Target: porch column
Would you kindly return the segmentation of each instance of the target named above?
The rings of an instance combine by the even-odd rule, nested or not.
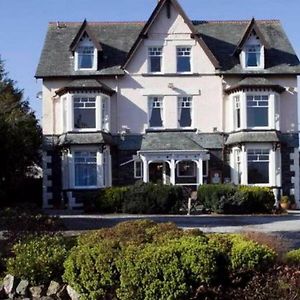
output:
[[[143,180],[145,183],[149,182],[149,173],[148,166],[149,168],[148,162],[146,158],[142,156],[141,158],[143,163]]]
[[[163,184],[167,184],[167,180],[166,169],[166,162],[163,162],[163,170],[162,171],[163,175],[162,173],[163,180]]]
[[[171,159],[170,164],[170,183],[173,185],[177,184],[176,183],[176,176],[175,178],[176,174],[175,176],[176,167],[175,160],[173,159]]]
[[[203,161],[201,157],[197,163],[197,184],[198,186],[203,185]]]

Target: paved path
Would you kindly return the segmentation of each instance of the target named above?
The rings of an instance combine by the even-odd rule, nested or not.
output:
[[[259,231],[279,235],[291,241],[291,246],[300,248],[300,211],[292,211],[285,215],[255,216],[233,216],[229,215],[225,216],[203,215],[196,216],[144,215],[102,215],[70,214],[63,212],[47,212],[51,214],[58,215],[63,220],[68,232],[75,234],[78,232],[105,227],[110,227],[120,222],[129,220],[142,219],[150,219],[159,222],[174,222],[180,227],[185,229],[192,228],[197,228],[205,232],[229,232],[252,231]]]

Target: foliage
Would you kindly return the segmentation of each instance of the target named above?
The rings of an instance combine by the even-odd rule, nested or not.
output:
[[[290,251],[287,253],[286,254],[285,259],[288,264],[300,265],[300,249],[297,249]]]
[[[4,235],[8,240],[9,244],[13,244],[27,236],[31,234],[41,234],[49,232],[54,232],[62,230],[64,228],[62,222],[58,217],[54,217],[43,214],[42,212],[31,205],[20,205],[19,207],[13,208],[6,208],[0,211],[0,229],[5,231]]]
[[[242,233],[242,236],[247,239],[255,242],[261,245],[267,246],[268,247],[274,251],[277,255],[279,261],[283,261],[282,260],[289,247],[291,246],[289,241],[284,239],[280,236],[273,234],[269,234],[261,232],[253,231],[247,231]]]
[[[80,235],[78,239],[78,245],[90,245],[92,246],[105,239],[113,240],[121,246],[125,246],[129,244],[134,244],[139,245],[156,242],[154,243],[164,242],[167,240],[178,238],[185,236],[201,236],[204,240],[205,238],[200,230],[187,230],[185,231],[179,228],[173,223],[155,223],[154,221],[146,220],[139,220],[135,221],[131,221],[123,222],[118,224],[112,228],[109,228],[97,230],[84,234]]]
[[[33,166],[39,163],[40,159],[39,153],[41,142],[41,129],[35,116],[31,110],[27,101],[23,100],[23,92],[17,88],[15,82],[7,77],[3,63],[0,58],[0,146],[0,179],[0,200],[2,204],[10,204],[15,201],[20,201],[22,195],[22,201],[26,195],[19,193],[20,189],[25,179]]]
[[[205,208],[206,209],[216,213],[224,213],[224,209],[223,205],[226,204],[223,202],[228,200],[226,199],[231,199],[232,197],[236,192],[236,187],[230,184],[204,184],[206,185],[201,185],[198,190],[198,198],[203,204]]]
[[[289,196],[288,196],[284,195],[286,196],[281,196],[280,200],[280,204],[281,203],[289,204],[290,203],[289,198]]]
[[[216,213],[230,213],[234,214],[236,213],[240,214],[251,213],[266,213],[271,212],[275,202],[274,196],[272,192],[269,188],[262,187],[244,186],[236,186],[228,184],[219,184],[215,185],[211,184],[200,186],[198,190],[198,196],[199,200],[204,204],[205,209],[212,211]]]
[[[15,244],[12,249],[13,256],[7,260],[7,272],[16,276],[17,277],[29,280],[33,284],[41,284],[50,282],[53,279],[60,280],[61,276],[63,273],[63,263],[67,256],[68,250],[71,246],[70,242],[60,236],[56,236],[42,235],[44,236],[31,237],[25,241],[21,241]]]
[[[70,254],[64,264],[65,272],[63,276],[64,280],[70,284],[76,291],[80,293],[82,299],[91,300],[96,300],[102,297],[107,296],[116,289],[119,281],[119,276],[115,265],[115,261],[119,251],[118,244],[114,241],[103,240],[93,245],[81,245],[73,248]]]
[[[148,183],[141,182],[137,182],[137,183],[129,187],[127,192],[125,193],[125,197],[123,207],[123,212],[128,213],[162,214],[167,213],[175,213],[179,212],[183,198],[183,191],[182,187],[178,186]]]
[[[239,235],[232,235],[232,246],[230,256],[231,266],[234,271],[242,272],[257,271],[263,270],[271,266],[275,261],[276,257],[276,253],[271,249],[266,246],[259,244],[253,241],[244,239]]]
[[[125,194],[129,188],[125,187],[109,187],[101,190],[95,193],[87,193],[84,200],[85,206],[86,211],[92,210],[102,213],[116,213],[122,211],[122,207],[124,200]]]
[[[189,238],[185,237],[177,240],[168,241],[164,244],[157,245],[153,244],[146,245],[143,249],[136,246],[130,246],[124,250],[117,263],[120,273],[120,288],[117,292],[119,298],[123,300],[136,299],[146,299],[150,300],[161,299],[185,299],[191,292],[191,287],[201,283],[208,283],[213,279],[217,269],[214,250],[197,237]]]

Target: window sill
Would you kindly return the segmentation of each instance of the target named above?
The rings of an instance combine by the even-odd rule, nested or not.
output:
[[[102,188],[106,188],[103,186],[74,186],[73,189],[76,190],[93,190]]]
[[[142,76],[145,77],[159,77],[163,76],[168,77],[175,77],[179,76],[184,77],[184,76],[188,77],[195,76],[199,77],[201,75],[198,73],[142,73]]]

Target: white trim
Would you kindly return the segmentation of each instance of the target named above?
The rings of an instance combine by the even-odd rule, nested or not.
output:
[[[134,177],[135,179],[139,179],[143,178],[143,161],[141,160],[134,160]],[[140,175],[137,175],[137,164],[140,164]]]
[[[160,44],[156,45],[151,44],[146,47],[147,55],[147,72],[150,74],[164,74],[164,46],[163,46],[160,41]],[[160,71],[158,72],[152,72],[151,69],[151,62],[150,57],[160,57]],[[149,51],[150,48],[161,48],[161,55],[159,56],[150,56]]]
[[[166,117],[165,112],[166,114],[164,107],[165,107],[164,102],[164,96],[162,95],[150,95],[147,97],[148,105],[147,117],[148,119],[148,129],[151,129],[156,130],[154,129],[160,130],[164,128],[166,121],[165,122]],[[160,99],[161,105],[160,110],[161,108],[161,112],[160,112],[162,120],[162,126],[160,127],[151,127],[150,124],[150,120],[152,113],[153,106],[152,108],[152,106],[153,102],[153,98],[157,98]]]

